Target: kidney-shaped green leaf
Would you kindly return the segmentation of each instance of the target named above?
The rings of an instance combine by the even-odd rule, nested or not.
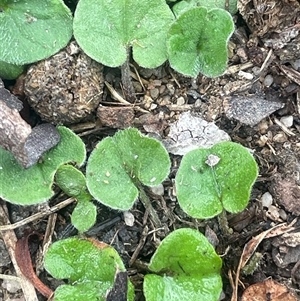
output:
[[[66,46],[72,35],[72,16],[70,11],[65,5],[62,0],[32,0],[28,1],[22,0],[15,1],[7,0],[0,0],[0,60],[10,63],[18,65],[28,64],[48,57],[55,53]]]
[[[130,128],[117,132],[114,136],[103,139],[96,147],[91,154],[87,164],[87,170],[86,175],[88,188],[93,197],[102,203],[112,208],[123,210],[129,210],[138,196],[138,190],[135,184],[139,182],[148,186],[154,186],[160,184],[168,175],[170,167],[170,160],[167,151],[160,142],[152,138],[147,137],[140,133],[137,129]]]
[[[52,187],[55,173],[59,166],[65,163],[73,162],[80,166],[83,164],[86,155],[85,146],[81,139],[66,127],[60,126],[58,128],[61,138],[60,142],[55,147],[43,154],[40,162],[25,170],[16,160],[11,153],[0,148],[0,197],[9,202],[24,205],[29,205],[47,201],[53,194]]]
[[[151,274],[146,275],[144,281],[144,293],[147,301],[166,300],[183,301],[198,300],[209,301],[218,300],[222,287],[222,282],[220,274],[220,270],[222,265],[222,260],[215,252],[213,247],[201,233],[193,229],[182,228],[175,231],[168,235],[162,242],[156,251],[151,260],[149,267],[157,275]]]
[[[73,166],[68,164],[64,165],[61,165],[56,172],[55,177],[55,183],[68,195],[73,197],[77,197],[78,196],[86,190],[86,179],[82,172]]]
[[[133,57],[140,66],[151,68],[159,66],[167,59],[166,42],[166,38],[168,30],[174,17],[165,0],[142,1],[138,0],[80,0],[75,11],[74,22],[74,34],[78,43],[87,54],[95,60],[112,67],[120,66],[124,63],[127,57],[127,50],[131,45],[133,49]]]
[[[247,149],[237,143],[229,142],[221,142],[208,149],[196,149],[186,154],[183,158],[175,179],[176,190],[179,203],[181,207],[186,213],[195,218],[210,218],[219,214],[224,209],[230,212],[234,213],[242,211],[248,204],[251,189],[258,175],[258,167],[253,157]]]
[[[208,10],[204,7],[198,7],[189,10],[180,15],[176,21],[172,25],[169,31],[167,43],[170,65],[177,71],[187,76],[196,77],[200,72],[206,76],[211,77],[219,76],[225,71],[227,64],[227,43],[234,30],[234,24],[231,16],[227,11],[220,9],[214,9]]]
[[[69,285],[63,285],[58,288],[55,293],[55,300],[60,301],[75,301],[79,301],[83,300],[92,301],[106,301],[105,297],[107,290],[113,288],[116,271],[125,271],[124,265],[117,251],[112,247],[106,244],[93,239],[80,239],[76,237],[72,237],[67,239],[55,242],[49,249],[45,257],[45,268],[52,276],[58,279],[69,279]],[[128,282],[128,300],[134,300],[134,295],[132,283]]]

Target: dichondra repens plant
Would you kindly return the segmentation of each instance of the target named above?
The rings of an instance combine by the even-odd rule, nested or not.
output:
[[[131,52],[133,58],[138,65],[147,68],[156,68],[167,60],[175,70],[188,76],[196,77],[200,72],[207,76],[213,77],[220,75],[225,71],[227,62],[227,43],[234,29],[232,17],[224,8],[222,1],[181,1],[175,4],[172,11],[165,0],[140,1],[136,0],[116,0],[112,1],[100,0],[80,0],[77,5],[73,21],[70,11],[61,0],[52,1],[48,0],[14,1],[0,0],[0,74],[8,78],[16,76],[23,70],[20,65],[28,64],[48,57],[55,53],[67,44],[71,37],[73,28],[75,38],[85,53],[95,60],[107,66],[114,67],[121,66],[122,77],[126,98],[134,102],[135,96],[130,77],[129,63]],[[236,13],[236,2],[231,0],[229,4],[231,12]]]
[[[127,210],[132,207],[138,196],[147,208],[154,223],[160,223],[159,219],[150,202],[144,189],[144,185],[153,186],[162,182],[168,175],[170,167],[170,160],[167,152],[161,142],[140,133],[137,129],[131,128],[117,132],[114,136],[103,139],[94,149],[87,161],[86,175],[69,163],[80,165],[85,161],[85,148],[82,140],[68,129],[62,126],[58,128],[61,138],[59,144],[44,154],[40,161],[28,169],[24,169],[9,152],[0,149],[0,182],[6,184],[1,187],[0,196],[9,202],[26,205],[45,201],[53,195],[51,188],[54,182],[68,195],[76,198],[78,202],[72,216],[72,222],[80,232],[87,231],[96,221],[96,207],[90,200],[95,199],[109,207],[120,210]],[[257,166],[253,157],[247,149],[233,142],[222,142],[209,149],[198,149],[185,154],[176,176],[175,182],[179,204],[186,213],[196,218],[209,218],[217,215],[223,211],[238,212],[244,209],[248,202],[251,188],[257,176]],[[221,260],[202,234],[193,229],[182,229],[173,232],[162,242],[151,260],[149,268],[153,273],[145,276],[144,289],[146,300],[188,300],[197,298],[203,300],[218,300],[222,285],[220,275]],[[118,257],[113,256],[107,264],[105,257],[98,262],[109,270],[109,279],[96,272],[81,270],[81,260],[73,256],[76,249],[82,252],[100,252],[91,241],[72,238],[68,240],[57,242],[46,257],[46,268],[54,277],[70,279],[70,283],[57,289],[57,300],[72,300],[60,296],[79,294],[90,289],[90,298],[84,300],[97,300],[101,290],[101,298],[111,290],[114,284],[114,276],[118,270],[124,271],[124,266]],[[128,300],[132,300],[131,289],[128,283]],[[74,250],[70,259],[67,251],[68,247]],[[109,247],[103,248],[109,252],[117,253]],[[18,193],[20,187],[29,193]],[[87,243],[87,249],[78,247]],[[72,273],[68,270],[73,264]],[[54,267],[59,263],[59,268]]]
[[[173,12],[164,0],[143,1],[133,0],[79,0],[73,19],[71,13],[61,0],[29,1],[12,1],[0,0],[0,76],[13,79],[23,70],[22,66],[49,57],[68,44],[74,28],[74,36],[84,52],[96,61],[111,67],[121,66],[122,79],[127,99],[133,101],[135,97],[130,78],[129,61],[131,56],[138,65],[148,68],[154,68],[169,60],[171,67],[185,75],[195,77],[200,73],[211,77],[220,75],[225,71],[227,62],[227,43],[234,29],[232,18],[225,10],[209,5],[197,7],[199,1],[182,1],[173,7]],[[52,188],[55,183],[66,194],[76,199],[77,203],[70,219],[80,233],[87,231],[96,222],[96,207],[91,200],[96,200],[111,208],[123,211],[131,209],[138,198],[149,211],[153,223],[158,228],[160,220],[147,195],[145,187],[159,185],[168,176],[171,164],[169,156],[162,143],[144,135],[132,128],[121,131],[100,141],[88,158],[85,172],[82,166],[86,159],[86,151],[82,140],[66,127],[61,126],[57,128],[62,139],[57,146],[43,154],[39,162],[27,169],[22,168],[12,154],[0,148],[0,197],[9,202],[21,205],[37,204],[49,200],[54,194]],[[249,201],[250,191],[257,176],[257,166],[250,152],[238,144],[227,142],[218,144],[209,149],[200,149],[190,152],[183,158],[175,180],[179,205],[190,216],[203,219],[213,217],[224,211],[238,212],[244,209]],[[162,300],[218,300],[222,287],[220,272],[222,261],[204,236],[194,229],[179,229],[168,235],[162,242],[152,257],[148,267],[150,272],[145,277],[143,290],[147,301]],[[124,283],[117,288],[125,299],[134,300],[134,289],[127,277],[125,267],[119,255],[111,246],[86,238],[73,237],[53,243],[45,259],[45,268],[54,277],[67,280],[66,284],[58,287],[55,293],[55,300],[113,300],[115,285],[121,278]]]

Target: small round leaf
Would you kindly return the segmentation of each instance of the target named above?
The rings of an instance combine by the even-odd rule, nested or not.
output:
[[[72,35],[72,15],[70,11],[61,0],[34,0],[26,1],[24,0],[14,1],[0,0],[0,60],[17,65],[22,65],[31,63],[51,56],[62,48],[66,46]]]
[[[86,181],[85,177],[82,172],[73,166],[66,164],[68,165],[64,165],[60,166],[56,172],[55,177],[55,183],[69,196],[75,197],[79,196],[82,192],[86,190]]]
[[[74,34],[78,43],[87,54],[95,60],[107,66],[114,67],[122,65],[127,58],[127,48],[133,47],[133,59],[141,66],[151,68],[159,66],[167,59],[166,42],[167,33],[174,16],[164,0],[141,1],[137,0],[115,0],[111,1],[103,0],[80,0],[75,11],[74,22]]]
[[[237,143],[229,142],[221,142],[208,149],[196,149],[186,154],[183,158],[175,179],[176,190],[179,203],[181,207],[186,213],[195,218],[210,218],[219,214],[224,209],[230,212],[234,213],[242,211],[248,204],[251,189],[258,175],[258,167],[253,157],[247,149]]]
[[[76,237],[72,237],[67,239],[55,242],[49,249],[45,257],[45,268],[52,276],[58,279],[69,279],[69,285],[63,285],[58,288],[55,293],[55,300],[60,301],[79,301],[83,300],[92,301],[106,301],[105,296],[108,290],[114,286],[114,281],[116,272],[121,271],[125,271],[124,265],[117,251],[112,247],[106,244],[93,239],[80,239]],[[128,280],[128,292],[127,296],[130,301],[134,299],[133,285]]]
[[[139,182],[148,186],[155,186],[161,183],[167,177],[170,167],[170,160],[167,151],[159,141],[142,135],[137,129],[130,128],[125,130],[117,132],[114,136],[103,139],[96,147],[91,154],[87,164],[87,170],[86,175],[88,188],[93,197],[102,203],[112,208],[122,210],[129,210],[138,196],[138,190],[135,183]]]
[[[74,209],[71,216],[71,221],[74,226],[80,232],[84,232],[90,229],[95,223],[97,214],[97,210],[95,205],[91,202],[89,201],[85,201],[78,199],[78,203]]]
[[[231,16],[227,11],[220,9],[214,9],[208,10],[204,7],[198,7],[189,10],[180,15],[176,21],[172,25],[169,31],[167,43],[170,65],[177,71],[187,76],[196,77],[200,73],[210,77],[215,77],[220,75],[225,71],[227,64],[227,43],[234,30],[234,24]]]
[[[204,235],[193,229],[182,228],[175,231],[168,235],[162,242],[153,256],[148,268],[159,275],[146,275],[144,281],[144,293],[147,301],[154,301],[158,300],[165,301],[170,300],[181,301],[200,300],[207,301],[218,300],[222,287],[222,282],[220,272],[222,261]]]

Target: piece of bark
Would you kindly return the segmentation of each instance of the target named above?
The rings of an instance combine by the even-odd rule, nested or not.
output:
[[[21,101],[15,96],[8,91],[8,90],[4,88],[4,85],[0,78],[0,100],[2,100],[8,107],[12,109],[16,109],[17,111],[21,111],[23,107],[23,105]]]
[[[21,117],[17,109],[8,107],[0,98],[0,146],[6,150],[10,151],[21,165],[26,168],[28,168],[36,163],[43,153],[57,144],[60,140],[59,134],[56,128],[50,124],[42,124],[32,129]]]
[[[27,156],[26,152],[24,148],[25,144],[27,138],[31,132],[31,128],[21,117],[17,109],[8,107],[5,102],[0,100],[0,146],[6,150],[10,151],[15,157],[23,166],[27,166]]]
[[[102,106],[100,105],[97,110],[97,115],[100,120],[101,124],[104,126],[121,129],[126,128],[130,126],[132,126],[134,118],[134,109],[131,107],[110,107]]]
[[[44,152],[56,145],[60,140],[59,134],[56,128],[50,124],[41,124],[32,129],[30,125],[25,122],[20,116],[19,112],[23,107],[22,102],[5,88],[2,81],[0,79],[0,147],[11,152],[17,160],[23,167],[28,168],[36,163]]]
[[[28,136],[25,142],[24,149],[27,155],[27,159],[25,167],[29,167],[33,165],[37,162],[44,152],[57,145],[60,140],[60,136],[56,128],[52,124],[46,123],[45,124],[41,124],[33,128],[31,132]]]
[[[25,300],[28,301],[38,301],[38,300],[34,287],[31,283],[22,273],[16,261],[14,252],[17,239],[14,231],[12,230],[8,230],[6,231],[2,231],[1,230],[0,235],[5,243],[7,249],[10,255],[16,274],[20,279],[20,281]],[[0,225],[4,225],[10,224],[10,222],[8,216],[8,212],[6,207],[5,202],[0,199]]]

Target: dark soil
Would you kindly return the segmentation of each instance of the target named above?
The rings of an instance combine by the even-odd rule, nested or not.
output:
[[[262,240],[255,251],[259,253],[261,258],[255,269],[248,275],[240,274],[239,299],[245,289],[252,284],[262,282],[269,277],[284,285],[300,299],[300,237],[299,232],[300,166],[300,1],[285,0],[277,1],[248,1],[244,0],[239,3],[241,12],[235,17],[236,30],[230,41],[230,57],[228,69],[223,76],[213,79],[200,76],[196,79],[186,78],[176,73],[166,64],[154,70],[146,70],[135,66],[142,81],[133,79],[137,97],[136,107],[144,110],[134,110],[134,119],[124,113],[117,115],[112,119],[102,117],[102,127],[97,119],[85,120],[76,125],[69,126],[83,138],[89,153],[98,141],[114,132],[123,126],[135,126],[145,133],[158,132],[165,138],[168,133],[170,124],[178,119],[181,112],[188,111],[216,124],[221,129],[230,135],[231,139],[252,150],[259,167],[259,177],[253,188],[248,208],[238,214],[228,214],[228,219],[232,234],[226,235],[220,229],[217,218],[203,221],[190,218],[179,208],[173,183],[182,156],[171,155],[172,168],[168,179],[163,183],[164,189],[163,195],[158,195],[149,189],[148,193],[163,225],[156,230],[139,200],[130,211],[134,216],[135,221],[133,226],[127,226],[124,221],[123,214],[96,203],[98,207],[97,224],[86,234],[113,245],[122,257],[127,268],[131,280],[136,287],[136,300],[144,300],[142,293],[143,275],[147,272],[142,263],[148,262],[160,242],[173,230],[184,227],[196,228],[203,233],[216,245],[216,252],[222,256],[223,262],[222,272],[224,300],[231,300],[233,290],[230,282],[229,271],[234,277],[245,245],[254,237],[271,228],[282,223],[293,224],[293,231]],[[53,241],[77,234],[70,224],[70,215],[75,205],[70,205],[58,212],[53,237]],[[23,207],[7,204],[10,222],[14,223],[41,210],[38,206]],[[104,78],[122,96],[120,73],[119,69],[104,68]],[[16,229],[16,233],[19,238],[29,231],[35,231],[44,234],[47,224],[47,218]],[[0,239],[0,274],[15,274],[4,245]],[[101,106],[125,110],[111,95],[105,86]],[[0,300],[22,300],[22,292],[10,293],[2,284],[0,291]],[[60,284],[42,270],[39,277],[54,290]],[[48,202],[50,206],[58,203],[67,198],[58,189],[56,196]],[[41,119],[30,109],[26,118],[35,124]],[[5,84],[13,89],[11,81]],[[38,300],[45,300],[40,294]],[[273,300],[289,300],[279,298]],[[139,252],[134,254],[138,247]],[[243,106],[238,108],[240,102]]]

